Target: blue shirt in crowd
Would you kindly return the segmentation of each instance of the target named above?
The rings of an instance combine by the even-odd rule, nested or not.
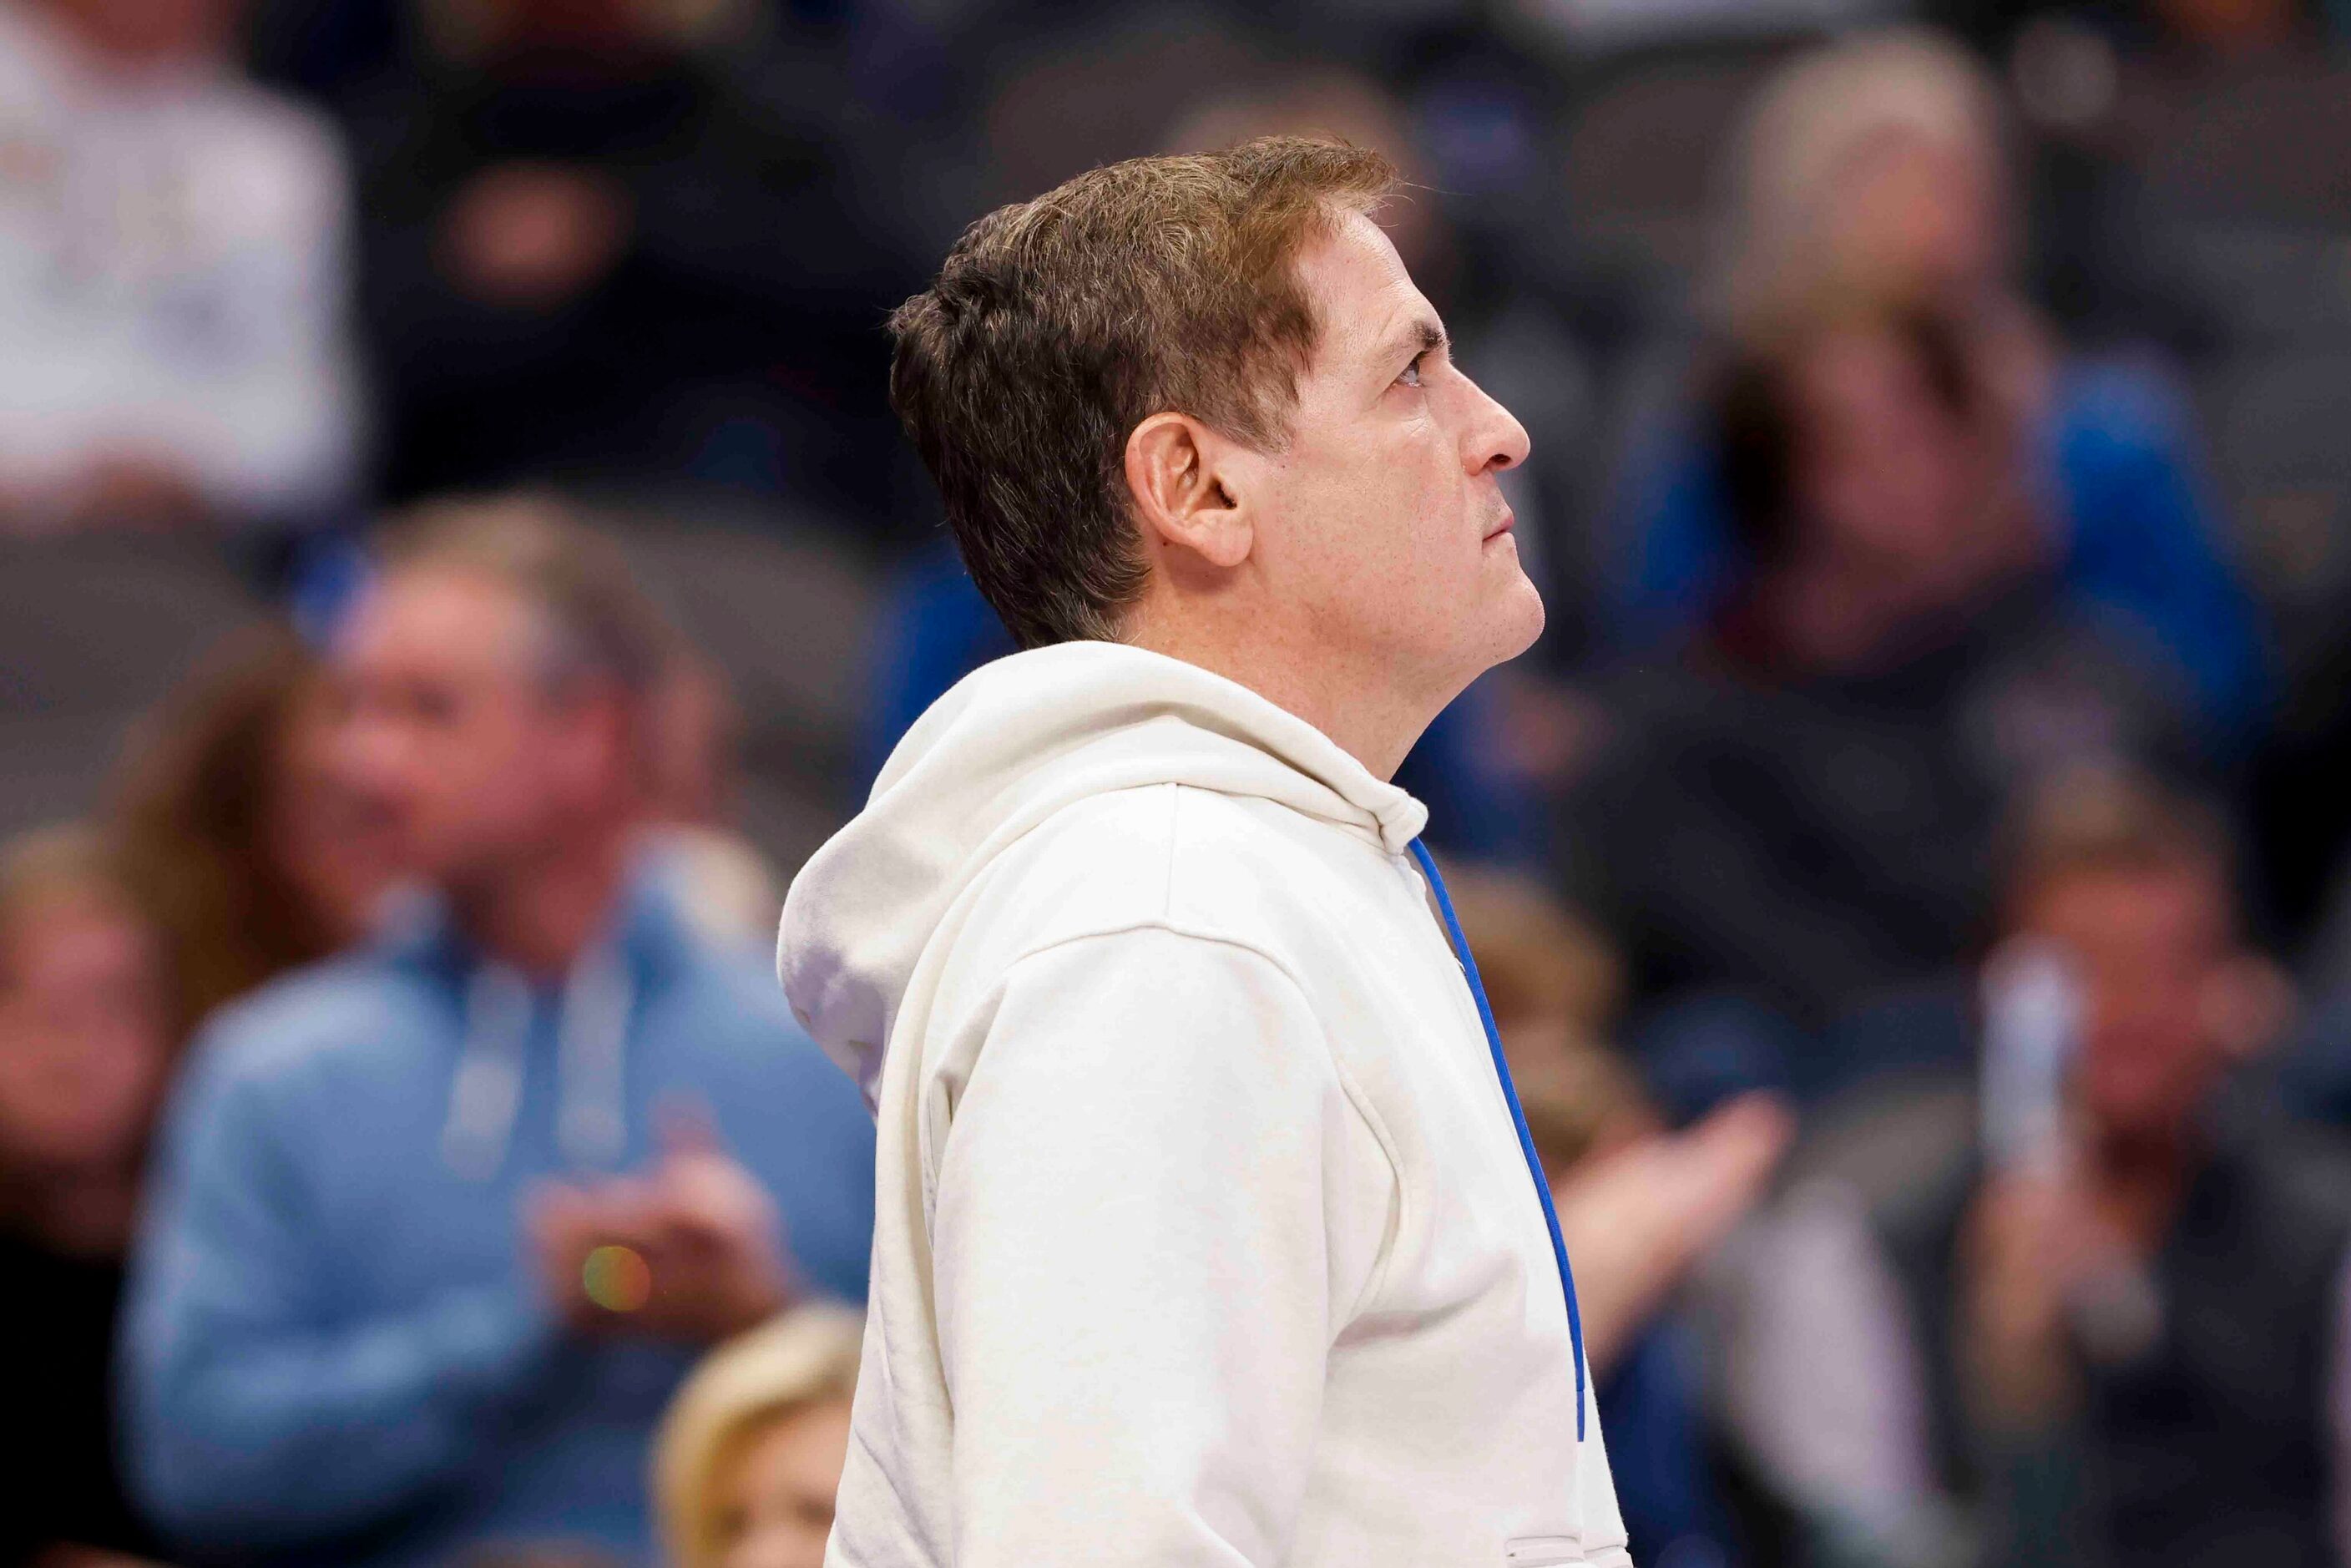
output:
[[[695,935],[655,874],[643,874],[623,900],[586,987],[500,984],[441,915],[427,911],[370,950],[291,976],[225,1011],[204,1031],[170,1107],[124,1320],[123,1375],[132,1484],[154,1520],[191,1562],[444,1565],[486,1542],[579,1541],[639,1562],[650,1553],[646,1483],[649,1437],[695,1351],[638,1339],[584,1339],[559,1328],[534,1281],[521,1211],[534,1183],[641,1167],[653,1157],[655,1113],[671,1103],[706,1107],[726,1148],[775,1196],[792,1265],[810,1291],[861,1301],[866,1285],[873,1189],[872,1123],[853,1086],[795,1026],[765,963]]]

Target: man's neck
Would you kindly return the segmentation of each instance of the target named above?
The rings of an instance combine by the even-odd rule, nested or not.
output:
[[[627,880],[634,834],[623,825],[586,835],[471,886],[452,889],[450,897],[458,925],[484,952],[537,978],[549,979],[566,974],[581,953],[602,934]]]
[[[1427,727],[1458,691],[1436,698],[1408,691],[1388,673],[1359,669],[1356,663],[1268,629],[1249,637],[1220,637],[1162,621],[1138,619],[1127,638],[1132,645],[1186,662],[1237,683],[1316,727],[1381,780],[1390,780]]]

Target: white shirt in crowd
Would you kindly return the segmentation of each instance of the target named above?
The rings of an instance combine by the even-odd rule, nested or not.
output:
[[[1147,1563],[1157,1568],[1536,1568],[1630,1563],[1596,1415],[1579,1440],[1577,1369],[1552,1245],[1469,992],[1407,850],[1426,811],[1308,724],[1226,678],[1124,645],[1081,642],[1004,658],[963,681],[908,732],[861,816],[809,863],[787,901],[779,962],[796,1011],[877,1105],[879,1196],[869,1325],[831,1568],[1025,1568],[1039,1563]]]
[[[70,509],[77,486],[94,465],[121,459],[162,465],[189,480],[210,507],[231,518],[294,512],[331,500],[351,485],[359,448],[359,382],[345,329],[350,276],[349,169],[334,132],[321,116],[235,77],[225,64],[183,64],[135,72],[102,68],[31,6],[0,0],[0,493],[34,516]]]

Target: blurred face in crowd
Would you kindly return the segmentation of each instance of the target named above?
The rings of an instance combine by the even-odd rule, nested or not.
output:
[[[1844,284],[1880,298],[1966,301],[1999,286],[2007,251],[2005,204],[1996,152],[1989,146],[1938,140],[1906,131],[1888,131],[1867,141],[1846,162],[1827,211],[1825,243]]]
[[[342,713],[334,690],[321,681],[299,699],[280,739],[279,763],[273,776],[275,796],[266,818],[266,851],[277,873],[336,942],[348,942],[363,935],[385,890],[400,872],[401,847],[387,811],[362,792],[350,774],[341,728]]]
[[[129,66],[162,65],[224,57],[229,53],[243,15],[242,0],[47,0],[47,8],[92,52]]]
[[[1416,287],[1386,235],[1367,216],[1349,213],[1332,235],[1313,245],[1298,258],[1299,277],[1321,323],[1311,361],[1299,377],[1288,442],[1275,452],[1243,450],[1229,455],[1253,528],[1249,557],[1285,614],[1296,616],[1301,643],[1319,655],[1334,651],[1405,687],[1458,688],[1485,668],[1521,653],[1541,632],[1544,609],[1522,566],[1497,475],[1526,458],[1530,440],[1520,424],[1453,363],[1437,313]]]
[[[1797,510],[1806,537],[1817,549],[1869,563],[1876,570],[1940,592],[1964,587],[1976,537],[1984,526],[1984,440],[1939,396],[1919,355],[1890,330],[1849,329],[1828,334],[1795,361],[1792,376],[1792,403],[1800,433],[1795,474]]]
[[[2082,988],[2084,1015],[2074,1078],[2074,1100],[2103,1138],[2123,1143],[2162,1143],[2176,1134],[2211,1089],[2229,1055],[2221,1025],[2241,967],[2225,875],[2210,865],[2178,864],[2112,869],[2092,868],[2058,873],[2027,898],[2021,912],[2022,926],[2064,949]]]
[[[405,870],[455,889],[547,863],[578,842],[582,830],[611,822],[628,797],[627,727],[618,697],[591,682],[557,685],[550,679],[550,632],[538,611],[512,590],[487,576],[423,566],[390,574],[361,607],[338,661],[347,704],[343,740],[352,786],[390,822]]]
[[[47,899],[0,931],[0,1167],[33,1176],[120,1167],[134,1156],[158,1092],[166,1052],[165,1010],[155,938],[141,920],[113,898],[95,893]]]
[[[843,1397],[796,1409],[758,1427],[718,1478],[722,1547],[719,1568],[822,1568],[848,1443],[851,1404]]]
[[[2227,51],[2275,46],[2292,38],[2304,21],[2303,8],[2291,0],[2161,0],[2156,8],[2170,26],[2192,42],[2214,49]]]

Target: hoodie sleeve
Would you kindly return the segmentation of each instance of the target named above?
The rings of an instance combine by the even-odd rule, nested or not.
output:
[[[1280,967],[1249,948],[1156,928],[1071,941],[1023,959],[1008,972],[943,1138],[934,1125],[935,1307],[953,1412],[954,1560],[964,1568],[1109,1561],[1163,1568],[1233,1568],[1284,1562],[1306,1484],[1331,1343],[1373,1281],[1396,1196],[1392,1166],[1348,1094],[1308,999]]]
[[[287,1145],[290,1115],[276,1083],[204,1051],[174,1101],[133,1266],[121,1345],[131,1481],[152,1519],[182,1544],[248,1552],[332,1536],[389,1517],[472,1457],[475,1425],[532,1382],[553,1357],[555,1330],[520,1287],[452,1290],[398,1316],[336,1322],[319,1309],[314,1283],[333,1272],[306,1220],[305,1185]]]

